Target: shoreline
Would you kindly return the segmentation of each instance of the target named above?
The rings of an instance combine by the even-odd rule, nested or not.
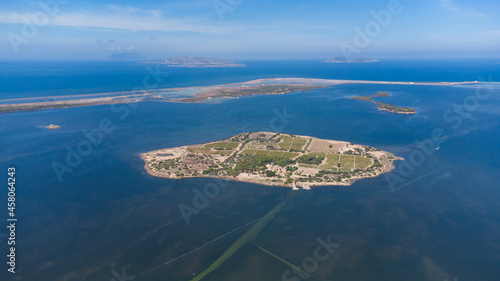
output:
[[[415,114],[416,110],[413,108],[403,107],[390,104],[381,102],[374,101],[372,98],[377,98],[390,96],[390,94],[386,92],[382,92],[380,91],[376,94],[372,95],[358,96],[354,96],[350,98],[353,100],[358,100],[373,103],[377,105],[379,110],[381,111],[385,111],[398,114]]]
[[[50,98],[61,98],[85,96],[91,96],[102,95],[142,93],[149,91],[161,91],[176,90],[202,88],[212,88],[224,86],[259,83],[270,81],[287,81],[290,83],[294,82],[299,83],[303,83],[304,81],[317,82],[315,83],[323,82],[322,85],[327,83],[332,85],[345,84],[381,84],[424,85],[440,85],[447,86],[473,84],[496,83],[500,83],[500,82],[491,82],[469,81],[445,82],[422,82],[400,81],[389,81],[367,80],[354,80],[332,79],[306,78],[264,78],[260,79],[256,79],[247,81],[203,86],[193,86],[181,87],[163,88],[147,90],[116,91],[84,94],[51,96],[28,97],[24,98],[0,99],[0,102],[20,100],[26,100]]]
[[[375,175],[362,177],[354,177],[350,179],[350,182],[329,182],[307,183],[302,183],[294,185],[286,184],[279,182],[260,182],[254,181],[247,179],[234,178],[229,176],[205,176],[207,175],[194,176],[174,177],[158,173],[149,168],[148,162],[145,163],[144,167],[146,171],[150,176],[168,179],[171,180],[178,180],[199,178],[216,179],[237,182],[243,182],[265,186],[275,187],[292,188],[297,191],[299,186],[300,187],[305,190],[310,190],[314,187],[342,186],[346,187],[351,186],[356,182],[360,180],[366,179],[375,178],[385,173],[392,171],[397,168],[393,165],[392,165],[390,170],[383,172],[381,172]],[[403,161],[402,159],[397,161]],[[140,157],[144,160],[144,158]]]
[[[416,113],[417,112],[402,112],[390,110],[383,108],[379,107],[378,109],[381,111],[383,111],[399,114],[412,115]]]
[[[140,62],[138,63],[149,64],[162,64],[168,67],[193,68],[209,68],[213,67],[217,68],[232,67],[246,67],[246,65],[244,64],[236,64],[238,63],[230,64],[174,64],[162,61],[158,62],[151,61],[153,62]]]
[[[291,165],[298,168],[294,170],[299,173],[290,172],[291,175],[286,176],[282,175],[277,177],[268,175],[263,172],[247,171],[241,171],[236,174],[224,173],[200,173],[208,167],[200,167],[207,159],[216,160],[211,165],[219,166],[227,160],[240,155],[247,155],[246,150],[251,148],[239,145],[235,148],[230,150],[232,154],[223,154],[227,156],[215,156],[211,150],[200,152],[208,147],[214,147],[218,144],[230,141],[234,143],[234,137],[239,138],[247,134],[246,141],[250,136],[250,140],[260,140],[256,135],[265,134],[264,140],[272,135],[279,136],[292,136],[292,135],[263,132],[254,132],[252,133],[245,133],[222,140],[190,146],[167,148],[146,152],[140,154],[141,159],[145,162],[144,169],[151,176],[175,180],[191,178],[209,178],[250,183],[266,186],[279,186],[296,190],[300,188],[308,190],[312,187],[331,186],[350,186],[359,180],[377,177],[395,169],[394,161],[401,161],[405,158],[396,156],[389,152],[380,150],[357,144],[334,140],[321,139],[309,136],[293,135],[293,139],[310,139],[302,145],[303,151],[296,154],[293,159],[299,156],[321,154],[327,155],[332,152],[325,146],[323,152],[311,148],[311,142],[323,142],[334,145],[338,150],[338,145],[348,145],[342,149],[350,146],[353,151],[362,148],[369,154],[380,161],[379,168],[372,169],[373,165],[368,167],[373,170],[367,172],[366,168],[357,165],[356,157],[364,157],[355,155],[351,172],[340,172],[340,168],[324,167],[328,161],[325,157],[316,168],[302,166],[297,162]],[[338,181],[328,181],[326,176],[320,181],[313,180],[309,181],[302,181],[298,178],[305,178],[307,174],[313,175],[330,169],[337,170],[337,175],[332,175],[332,179],[346,173],[351,175]],[[168,162],[175,167],[161,168],[161,162]],[[334,154],[348,157],[352,157],[351,153],[346,153],[340,149],[340,154]],[[202,161],[201,156],[213,155]],[[273,149],[265,151],[272,153],[278,152]],[[267,165],[267,169],[273,169],[277,167]],[[374,164],[378,161],[373,160],[370,165]],[[257,151],[255,155],[261,155]],[[182,164],[188,162],[188,166]],[[284,180],[292,178],[292,181]],[[181,171],[180,167],[185,167]],[[177,164],[171,164],[177,161]]]
[[[480,84],[483,82],[476,81],[454,82],[415,82],[393,81],[346,80],[305,78],[265,78],[242,82],[205,86],[178,87],[149,90],[131,91],[122,91],[99,93],[71,95],[38,97],[9,99],[4,99],[0,101],[0,113],[18,112],[74,107],[76,107],[111,104],[132,103],[145,101],[168,102],[202,102],[206,100],[223,97],[236,98],[243,96],[256,95],[265,95],[286,94],[290,92],[271,92],[264,93],[258,92],[259,88],[283,86],[297,87],[302,86],[308,86],[325,87],[349,84],[412,85],[451,86],[457,85]],[[223,96],[222,92],[234,89],[240,90],[246,87],[252,87],[256,89],[257,93],[244,93],[240,95],[232,96]],[[56,99],[67,98],[64,100],[28,102],[30,101],[48,99]],[[197,100],[192,98],[205,95],[202,100]],[[2,102],[13,102],[15,101],[27,101],[19,103],[1,103]]]

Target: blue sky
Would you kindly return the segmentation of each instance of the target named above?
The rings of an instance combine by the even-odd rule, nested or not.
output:
[[[12,1],[2,1],[0,12],[0,33],[3,37],[0,44],[0,59],[102,59],[114,53],[136,52],[150,59],[158,59],[178,55],[197,55],[239,59],[311,59],[332,57],[347,54],[359,57],[401,58],[406,57],[500,57],[500,0],[354,0],[350,1],[332,0],[289,0],[285,1],[243,0],[200,0],[162,1],[150,0],[134,1],[22,0]],[[384,15],[378,22],[373,13]],[[39,3],[52,3],[44,8]]]

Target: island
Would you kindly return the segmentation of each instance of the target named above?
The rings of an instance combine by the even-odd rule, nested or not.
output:
[[[231,98],[247,96],[260,95],[279,95],[286,94],[294,92],[301,92],[313,90],[315,89],[326,88],[326,86],[306,84],[286,85],[288,84],[283,85],[279,84],[277,85],[265,85],[247,86],[243,85],[239,87],[233,87],[219,88],[208,90],[203,92],[197,93],[192,97],[186,98],[176,99],[173,101],[180,102],[184,102],[195,103],[217,98]]]
[[[179,179],[199,177],[208,177],[247,182],[265,185],[309,189],[313,186],[342,185],[350,185],[356,180],[373,177],[390,171],[394,168],[393,161],[405,159],[373,147],[342,141],[321,139],[313,137],[269,132],[249,132],[230,137],[219,141],[201,144],[162,149],[141,154],[147,172],[154,176],[172,179]]]
[[[379,102],[374,101],[372,98],[390,96],[390,94],[386,92],[379,92],[375,95],[357,96],[350,98],[356,100],[361,100],[374,103],[378,106],[380,110],[401,114],[415,114],[415,109],[407,107],[403,107],[397,106],[391,104]]]
[[[95,98],[87,97],[79,99],[75,96],[76,99],[68,99],[52,101],[30,102],[13,103],[5,104],[0,104],[0,113],[18,112],[25,111],[32,111],[48,109],[56,109],[76,107],[89,106],[101,105],[110,104],[129,103],[141,101],[146,99],[147,95],[140,93],[139,96],[133,94],[124,96],[102,97]],[[18,99],[21,100],[26,101],[39,99],[39,98],[25,98],[27,99]],[[88,95],[92,97],[92,94]],[[95,95],[101,95],[100,93]],[[67,95],[62,97],[68,97]],[[41,100],[46,98],[40,98]]]
[[[61,126],[53,124],[50,125],[45,127],[45,128],[50,129],[52,130],[61,128]]]
[[[188,103],[196,103],[214,99],[229,98],[237,98],[245,96],[266,95],[278,95],[298,92],[309,91],[315,89],[325,88],[327,86],[307,84],[265,84],[249,85],[243,84],[238,86],[230,85],[223,85],[211,87],[193,88],[180,88],[151,91],[142,91],[120,92],[104,94],[100,94],[80,95],[80,99],[68,99],[72,96],[51,97],[43,98],[35,98],[17,99],[24,101],[36,100],[37,99],[58,98],[61,100],[0,104],[0,113],[41,110],[87,106],[111,104],[132,103],[147,101],[162,101]],[[192,89],[194,93],[190,93],[189,97],[179,98],[176,92],[182,92]]]
[[[324,62],[329,63],[361,63],[378,62],[378,60],[370,58],[355,58],[343,56],[339,57],[337,57],[330,59],[324,61]]]
[[[10,99],[0,100],[0,113],[27,111],[101,105],[126,104],[149,101],[154,102],[180,102],[187,103],[210,102],[217,102],[227,99],[239,98],[244,96],[267,95],[280,95],[295,92],[306,92],[317,89],[347,84],[409,85],[414,86],[420,85],[447,86],[474,84],[482,83],[477,81],[467,82],[402,82],[380,81],[346,80],[303,78],[267,78],[243,82],[208,86],[156,89],[86,94],[40,97]],[[399,113],[412,114],[411,110],[406,112],[402,108],[384,103],[375,102],[370,98],[374,96],[357,97],[353,99],[360,99],[376,103],[383,110]]]
[[[162,62],[146,62],[149,63],[157,63],[164,64],[170,67],[245,67],[245,64],[239,64],[232,60],[226,59],[202,57],[200,56],[196,57],[182,56],[178,56],[172,57],[166,59]]]
[[[121,61],[136,62],[143,61],[147,58],[146,57],[137,53],[133,52],[126,52],[128,53],[123,53],[113,54],[107,57],[106,60],[113,61]]]

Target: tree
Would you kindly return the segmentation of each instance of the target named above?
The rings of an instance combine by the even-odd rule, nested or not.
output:
[[[268,170],[266,170],[266,172],[265,172],[267,177],[274,177],[276,176],[276,172]]]
[[[233,169],[231,173],[232,176],[235,177],[239,175],[239,174],[238,170]]]

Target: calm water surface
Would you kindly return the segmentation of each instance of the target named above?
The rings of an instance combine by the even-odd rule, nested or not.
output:
[[[476,87],[404,86],[398,85],[343,85],[335,87],[281,96],[263,96],[228,100],[214,104],[141,103],[134,107],[113,108],[109,105],[0,115],[0,170],[5,180],[8,166],[15,166],[17,171],[17,272],[14,278],[6,273],[5,255],[7,251],[6,230],[0,230],[0,246],[3,280],[124,280],[123,273],[138,280],[190,280],[205,270],[256,221],[289,196],[287,189],[235,182],[217,182],[212,179],[171,180],[152,177],[145,173],[139,154],[150,150],[218,140],[243,132],[267,130],[354,142],[390,151],[407,160],[395,163],[398,169],[385,176],[358,181],[349,188],[326,187],[304,192],[286,204],[265,226],[255,239],[256,244],[248,243],[202,280],[303,280],[289,266],[259,249],[257,244],[288,262],[301,267],[312,258],[319,239],[329,240],[337,246],[326,259],[315,264],[311,273],[326,280],[500,280],[500,189],[500,98],[497,84],[479,92]],[[424,81],[447,81],[478,80],[478,76],[498,78],[498,65],[482,61],[437,61],[430,67],[423,62],[391,62],[382,63],[382,70],[377,70],[376,64],[333,66],[310,62],[251,62],[246,69],[174,69],[163,83],[167,86],[194,86],[243,81],[257,78],[287,76],[350,79]],[[132,89],[144,74],[144,65],[109,65],[94,71],[90,64],[36,63],[26,69],[15,63],[2,63],[11,65],[10,72],[3,68],[0,76],[5,86],[0,95],[5,98]],[[85,156],[58,180],[53,168],[54,163],[67,164],[68,151],[76,150],[88,139],[83,132],[95,132],[103,118],[111,120],[114,130],[103,135]],[[349,99],[352,95],[373,94],[380,90],[393,94],[381,101],[417,108],[416,115],[400,115],[378,111],[375,105]],[[222,185],[221,191],[186,222],[178,208],[183,204],[192,207],[196,193],[213,184]],[[442,136],[439,148],[423,153],[419,143],[432,137],[437,129]],[[60,124],[60,130],[47,130],[41,126]],[[285,113],[287,122],[271,122]],[[0,202],[6,202],[7,193],[2,192]],[[469,105],[461,111],[455,105]]]

